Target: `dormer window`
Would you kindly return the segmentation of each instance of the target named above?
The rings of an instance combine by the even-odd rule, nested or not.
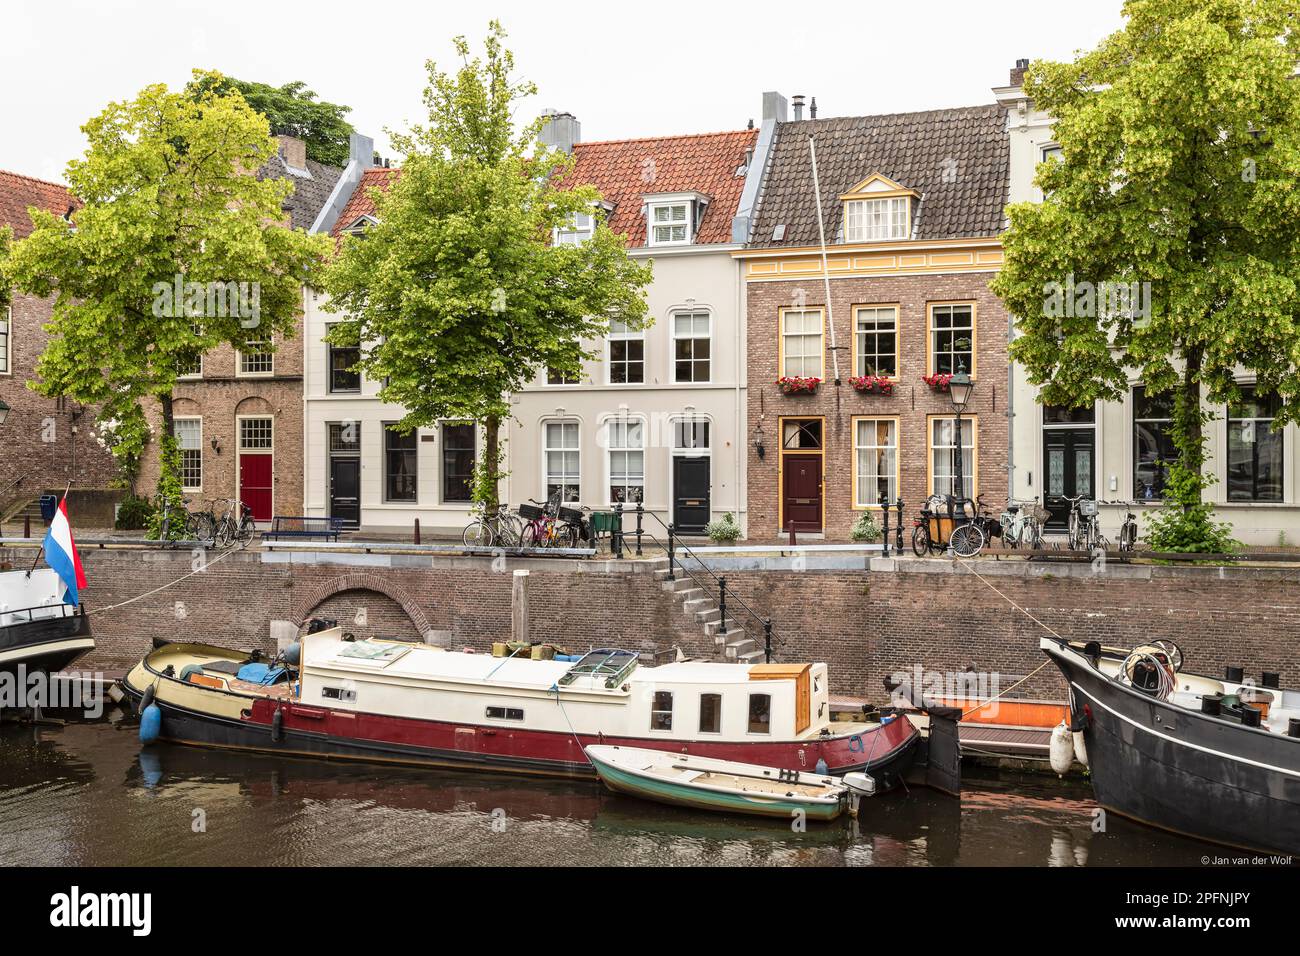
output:
[[[592,207],[592,211],[575,213],[567,227],[555,228],[553,236],[553,244],[557,246],[562,245],[580,245],[594,236],[599,216],[607,220],[613,209],[613,204],[598,200]]]
[[[350,235],[358,237],[363,237],[368,229],[373,225],[377,224],[377,220],[372,217],[367,215],[363,215],[341,230],[342,234]]]
[[[646,195],[648,222],[647,226],[648,246],[690,245],[694,242],[700,221],[707,206],[708,198],[695,193]]]
[[[848,243],[906,239],[910,237],[913,203],[919,198],[916,193],[879,174],[874,174],[840,197],[843,204],[843,240]]]

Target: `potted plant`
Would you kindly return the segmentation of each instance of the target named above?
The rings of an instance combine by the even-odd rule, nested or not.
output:
[[[856,520],[850,532],[851,538],[854,542],[869,542],[880,536],[881,532],[880,527],[876,522],[873,513],[869,511],[863,511]]]
[[[732,544],[741,537],[741,529],[733,514],[728,511],[722,518],[709,522],[705,529],[707,536],[716,544],[725,545]]]
[[[944,393],[950,391],[950,383],[953,377],[952,373],[934,373],[934,374],[922,376],[923,381],[935,392]]]
[[[885,396],[892,395],[894,384],[888,377],[873,375],[862,375],[860,376],[851,376],[848,381],[857,392],[868,394],[877,394]]]
[[[823,380],[818,377],[782,376],[777,379],[776,383],[783,393],[787,395],[800,394],[814,394]]]

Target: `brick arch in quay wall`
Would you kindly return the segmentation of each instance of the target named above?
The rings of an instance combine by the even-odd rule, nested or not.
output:
[[[292,621],[300,627],[308,620],[311,612],[334,595],[356,590],[377,592],[390,598],[400,606],[420,634],[427,637],[434,629],[425,612],[408,590],[378,574],[370,572],[353,572],[332,577],[304,591],[301,596],[295,595],[291,611]]]

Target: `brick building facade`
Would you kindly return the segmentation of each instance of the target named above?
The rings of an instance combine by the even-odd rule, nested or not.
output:
[[[0,399],[10,408],[0,432],[0,519],[46,491],[62,491],[70,482],[75,498],[108,488],[116,472],[110,455],[96,443],[92,430],[96,413],[78,403],[43,397],[26,385],[36,377],[36,364],[49,339],[44,327],[52,318],[53,298],[41,299],[11,291],[8,306],[0,305]],[[27,237],[34,228],[27,209],[34,206],[62,216],[77,205],[64,186],[0,171],[0,226],[11,227],[15,241]]]
[[[746,300],[749,537],[766,540],[790,530],[845,541],[859,515],[902,497],[909,516],[932,494],[972,497],[983,492],[994,508],[1006,498],[1007,313],[987,285],[1003,259],[999,241],[1008,180],[1005,115],[997,105],[881,116],[805,120],[797,97],[793,122],[780,118],[760,139],[758,161],[767,165],[741,257]],[[949,394],[922,379],[961,371],[977,383],[959,432]],[[806,388],[792,392],[783,379],[799,379]]]

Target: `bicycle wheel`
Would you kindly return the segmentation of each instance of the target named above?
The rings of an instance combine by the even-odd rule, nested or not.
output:
[[[196,516],[194,524],[194,531],[195,539],[205,547],[211,547],[214,542],[216,531],[216,520],[210,513],[203,513]]]
[[[494,538],[493,530],[487,522],[481,519],[474,519],[465,528],[462,537],[463,545],[470,548],[486,549],[492,546]]]
[[[219,548],[224,548],[228,546],[232,543],[236,530],[228,516],[224,516],[217,524],[213,538],[214,545]]]
[[[1026,526],[1023,533],[1027,535],[1027,539],[1028,547],[1035,550],[1040,550],[1043,546],[1042,530],[1041,526],[1036,519],[1029,522]]]
[[[496,543],[501,546],[508,548],[517,548],[522,546],[524,527],[522,520],[518,515],[508,512],[502,512],[499,516],[494,532]]]
[[[236,532],[236,541],[241,549],[247,548],[249,544],[256,535],[256,523],[251,517],[245,516],[242,520]]]
[[[565,548],[577,548],[579,544],[579,536],[578,529],[573,525],[565,523],[556,527],[555,546]]]
[[[530,522],[524,527],[521,537],[521,542],[520,546],[523,548],[535,548],[544,547],[544,543],[541,539],[542,532],[539,531],[539,525],[535,522]]]
[[[1127,522],[1122,526],[1120,536],[1119,547],[1121,551],[1131,552],[1135,550],[1136,542],[1136,525],[1131,522]]]
[[[914,527],[912,538],[912,548],[916,556],[921,557],[925,556],[931,550],[931,541],[928,528],[924,523]]]
[[[968,523],[955,528],[949,541],[954,554],[960,557],[972,557],[979,553],[985,543],[985,535],[983,529],[974,523]]]

